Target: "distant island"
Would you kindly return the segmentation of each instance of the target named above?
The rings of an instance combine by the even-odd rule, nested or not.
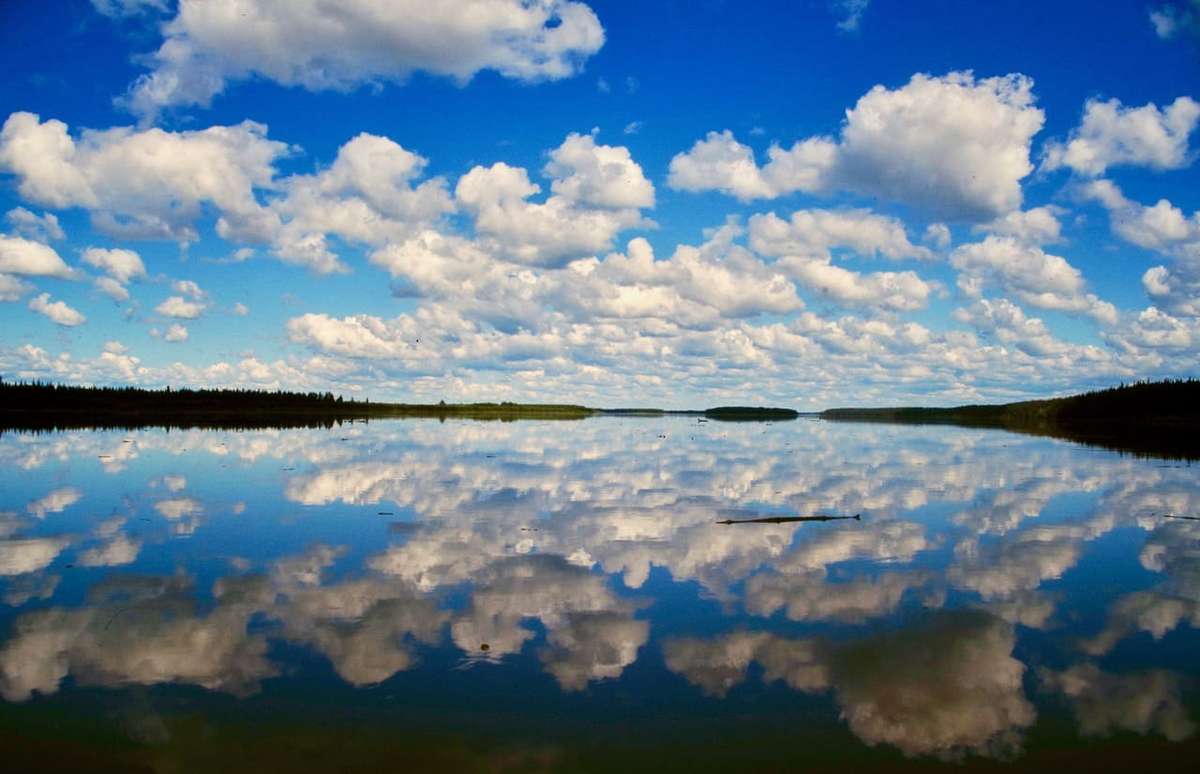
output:
[[[513,421],[518,419],[575,420],[595,416],[638,416],[693,415],[721,421],[773,421],[795,419],[799,412],[784,408],[733,406],[694,411],[674,411],[651,408],[625,409],[600,409],[571,404],[535,404],[500,402],[414,404],[348,399],[330,393],[221,389],[148,389],[133,387],[100,387],[0,381],[0,429],[49,430],[100,427],[136,428],[144,425],[184,428],[329,427],[346,422],[388,418],[427,418]]]
[[[1050,436],[1137,453],[1194,459],[1200,458],[1200,379],[1186,379],[1136,383],[1066,397],[991,405],[970,405],[943,407],[837,408],[820,412],[818,416],[825,420],[916,424],[949,424],[961,426],[999,428],[1024,433]]]

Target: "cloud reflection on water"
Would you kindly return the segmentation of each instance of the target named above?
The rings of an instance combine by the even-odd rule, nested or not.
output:
[[[275,642],[317,652],[346,684],[367,687],[424,667],[434,652],[452,650],[463,667],[516,670],[527,657],[564,692],[621,678],[635,662],[660,663],[711,697],[726,696],[758,666],[765,681],[826,697],[856,737],[913,755],[1014,755],[1039,713],[1034,703],[1061,696],[1086,736],[1128,730],[1180,739],[1192,734],[1182,675],[1152,664],[1096,663],[1127,637],[1200,627],[1200,526],[1160,515],[1200,512],[1200,489],[1190,471],[1043,439],[980,431],[813,423],[726,425],[601,419],[569,424],[388,422],[328,431],[73,433],[0,439],[0,459],[39,487],[31,499],[0,504],[0,580],[15,617],[0,650],[0,694],[10,702],[62,691],[70,684],[115,687],[176,682],[247,697],[295,674]],[[1071,581],[1098,543],[1118,537],[1150,581],[1125,574],[1108,593],[1105,619],[1089,630],[1073,622],[1074,600],[1097,594]],[[1042,629],[1060,669],[1037,669],[1039,691],[1028,695],[1022,640],[1025,629]],[[860,513],[863,521],[720,526],[723,517]],[[661,616],[663,604],[703,607],[715,603],[726,623],[723,632],[689,633],[688,615]],[[57,600],[69,562],[92,587],[84,604]],[[308,550],[284,549],[257,534],[285,535],[293,527],[307,534]],[[178,573],[147,575],[145,568],[169,553]],[[234,569],[214,578],[203,564],[215,557]],[[170,548],[182,536],[191,542],[189,554]]]

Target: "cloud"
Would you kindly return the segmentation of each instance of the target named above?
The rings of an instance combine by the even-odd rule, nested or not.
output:
[[[789,151],[773,144],[768,151],[769,162],[760,169],[755,160],[753,150],[735,140],[731,130],[709,132],[704,139],[696,142],[689,151],[675,155],[669,165],[668,184],[672,189],[696,192],[715,190],[745,201],[763,198],[774,198],[798,191],[813,192],[823,190],[827,184],[826,176],[835,159],[837,146],[826,138],[816,138],[796,143]]]
[[[628,149],[620,146],[597,145],[593,136],[570,133],[560,146],[551,152],[544,171],[553,181],[551,187],[553,194],[577,204],[610,209],[631,209],[652,208],[655,202],[654,188],[644,175],[640,166],[634,162]]]
[[[859,306],[900,311],[924,308],[934,287],[920,278],[915,272],[879,272],[864,274],[832,265],[834,248],[845,248],[862,257],[884,257],[892,259],[930,259],[934,256],[928,248],[912,245],[902,223],[896,219],[878,215],[866,210],[838,210],[810,209],[795,211],[789,220],[783,220],[773,213],[754,215],[749,220],[750,244],[755,251],[768,256],[783,256],[775,265],[801,284],[817,292],[822,297],[843,306]]]
[[[991,221],[973,227],[973,231],[1011,237],[1025,244],[1038,245],[1054,243],[1061,240],[1061,224],[1057,218],[1063,213],[1063,209],[1051,204],[1022,211],[1015,210]]]
[[[19,300],[34,289],[34,286],[17,278],[4,274],[0,274],[0,302],[13,302]]]
[[[133,280],[144,278],[146,274],[145,266],[136,252],[126,249],[109,249],[90,247],[83,252],[82,257],[83,262],[106,273],[115,280],[123,284],[127,284]]]
[[[536,358],[557,356],[565,347],[577,345],[586,328],[605,321],[656,320],[674,329],[712,330],[724,319],[742,319],[794,311],[803,306],[787,277],[732,242],[739,230],[723,228],[698,247],[682,245],[667,259],[657,259],[645,239],[631,239],[626,253],[578,260],[560,269],[532,269],[494,259],[470,241],[430,231],[372,254],[371,260],[398,279],[397,292],[426,299],[427,305],[391,320],[361,314],[338,319],[310,313],[293,319],[288,326],[292,340],[345,356],[403,359],[407,367],[429,369],[435,361]]]
[[[712,326],[718,318],[742,318],[765,314],[781,314],[798,310],[804,306],[783,273],[758,261],[751,253],[731,244],[739,229],[726,228],[713,233],[710,240],[698,247],[680,245],[668,259],[656,259],[648,242],[639,238],[630,241],[625,254],[610,254],[601,261],[579,263],[564,278],[556,305],[581,310],[580,319],[603,317],[625,319],[640,317],[671,320],[680,325]]]
[[[747,666],[754,660],[762,665],[765,682],[782,681],[797,691],[818,692],[832,689],[842,717],[853,733],[869,745],[891,744],[910,756],[934,754],[949,758],[966,753],[1001,756],[1018,749],[1022,730],[1032,725],[1037,713],[1022,691],[1023,664],[1011,656],[1015,641],[1011,625],[983,613],[955,612],[936,614],[907,629],[837,645],[815,639],[795,640],[764,633],[736,633],[711,640],[675,639],[663,644],[667,666],[713,695],[721,695],[745,679]]]
[[[1161,670],[1151,670],[1118,675],[1103,672],[1094,664],[1084,663],[1072,666],[1061,672],[1045,670],[1041,673],[1042,685],[1065,695],[1072,706],[1081,732],[1085,736],[1104,736],[1120,730],[1130,730],[1144,735],[1155,731],[1171,741],[1180,741],[1194,735],[1196,728],[1183,704],[1180,675]]]
[[[82,207],[91,211],[94,227],[113,237],[132,239],[170,239],[188,243],[199,239],[194,224],[209,204],[218,211],[217,230],[225,238],[252,238],[269,226],[270,217],[256,199],[254,189],[273,186],[273,162],[288,151],[287,145],[266,139],[266,127],[249,121],[233,126],[216,126],[194,131],[169,132],[158,129],[136,130],[128,127],[84,131],[78,139],[71,138],[66,124],[56,120],[43,121],[33,113],[17,112],[10,115],[0,131],[0,169],[16,175],[18,191],[25,200],[56,208]]]
[[[0,273],[30,276],[45,276],[71,279],[75,274],[62,260],[56,251],[46,244],[19,237],[0,234]]]
[[[649,622],[633,620],[634,604],[616,597],[601,577],[582,567],[572,565],[560,557],[541,555],[496,560],[473,574],[474,585],[470,608],[451,623],[451,636],[455,644],[467,654],[479,654],[481,643],[488,643],[488,660],[518,653],[535,632],[521,625],[524,620],[538,619],[547,631],[547,646],[538,654],[547,670],[565,691],[582,690],[591,681],[618,677],[636,658],[638,650],[649,638]]]
[[[821,261],[789,255],[775,264],[800,283],[826,298],[842,306],[899,311],[912,311],[925,308],[935,287],[922,279],[913,271],[860,273]]]
[[[154,507],[161,515],[170,520],[178,520],[185,517],[198,515],[203,512],[203,507],[200,502],[192,498],[173,498],[161,500],[155,503]]]
[[[568,691],[584,690],[589,682],[619,678],[626,667],[635,662],[639,649],[648,641],[649,621],[634,620],[624,613],[608,611],[581,611],[568,614],[565,626],[555,629],[548,639],[548,648],[540,655],[546,671],[554,677],[562,689]]]
[[[819,209],[796,210],[789,220],[783,220],[773,213],[754,215],[749,220],[750,244],[755,251],[768,256],[792,255],[828,258],[832,248],[846,248],[863,257],[882,257],[897,260],[907,258],[926,260],[933,258],[933,254],[926,248],[913,245],[909,240],[903,223],[895,218],[879,215],[864,209],[831,210]]]
[[[289,321],[287,326],[288,334],[292,341],[309,343],[331,353],[353,357],[375,357],[380,358],[396,356],[404,346],[405,332],[389,325],[379,318],[367,315],[355,315],[338,320],[327,315],[308,313]]]
[[[768,682],[782,681],[795,690],[810,692],[826,691],[830,683],[827,646],[819,640],[789,640],[764,632],[749,632],[741,631],[708,640],[692,638],[678,638],[667,640],[663,647],[666,664],[669,670],[682,675],[709,695],[723,697],[734,687],[746,679],[746,671],[751,662],[759,661],[764,667],[764,680]]]
[[[166,0],[91,0],[92,5],[98,13],[111,18],[117,18],[130,17],[153,11],[163,13],[168,11]]]
[[[66,327],[73,327],[83,324],[87,318],[82,314],[62,301],[51,301],[49,293],[43,293],[29,301],[28,308],[46,317],[58,325]]]
[[[286,262],[305,266],[318,273],[345,272],[346,268],[331,249],[327,237],[336,236],[349,242],[377,246],[404,239],[421,228],[427,227],[455,209],[442,177],[419,181],[428,161],[386,137],[361,133],[341,146],[333,164],[315,175],[294,175],[282,183],[287,194],[271,205],[271,213],[276,223],[272,233],[263,235],[272,243],[275,256]]]
[[[851,645],[837,654],[832,675],[842,712],[852,731],[869,744],[890,743],[909,755],[970,751],[982,754],[1004,754],[1019,746],[1020,731],[1032,725],[1037,713],[1024,695],[1021,681],[1026,667],[1012,656],[1015,639],[1011,626],[989,616],[969,613],[944,613],[915,628],[879,636]]]
[[[31,522],[12,511],[0,511],[0,538],[7,538],[30,526]]]
[[[1007,299],[981,299],[976,300],[970,307],[957,309],[953,316],[957,321],[968,324],[978,331],[994,337],[1002,343],[1016,347],[1034,357],[1053,357],[1071,354],[1074,348],[1067,343],[1055,337],[1041,319],[1028,317],[1021,308]]]
[[[1104,324],[1116,324],[1117,312],[1113,305],[1086,291],[1086,284],[1080,271],[1061,257],[1046,253],[1040,247],[1023,243],[1012,237],[989,235],[981,242],[961,245],[952,252],[950,264],[960,272],[958,286],[966,295],[978,297],[984,287],[993,284],[1016,296],[1029,305],[1043,309],[1085,314]]]
[[[162,477],[163,485],[171,492],[179,492],[186,488],[187,484],[187,479],[183,475],[177,474],[170,474]]]
[[[322,587],[323,573],[345,550],[317,545],[304,555],[282,559],[274,563],[271,574],[275,587],[288,597],[286,604],[271,612],[283,622],[285,636],[293,641],[309,644],[328,658],[339,675],[353,685],[376,684],[417,664],[416,643],[433,644],[440,641],[448,613],[438,609],[434,600],[390,579],[360,579]]]
[[[0,651],[0,696],[9,701],[27,701],[34,692],[46,695],[55,693],[63,679],[70,675],[81,685],[118,686],[177,682],[244,695],[256,690],[259,681],[278,672],[266,658],[267,642],[265,636],[246,632],[250,617],[263,606],[263,585],[257,580],[219,581],[214,588],[215,606],[207,615],[200,615],[189,578],[178,576],[171,578],[115,578],[96,588],[98,598],[112,601],[76,609],[46,609],[23,615],[16,633]],[[120,626],[109,626],[118,614],[123,618]]]
[[[1139,108],[1125,107],[1116,99],[1105,101],[1090,99],[1085,105],[1082,123],[1070,133],[1067,142],[1048,142],[1044,151],[1043,168],[1049,170],[1068,168],[1077,173],[1094,177],[1102,174],[1111,166],[1145,166],[1158,171],[1177,169],[1187,166],[1192,161],[1188,151],[1188,139],[1200,120],[1200,104],[1188,97],[1179,97],[1163,110],[1151,102]]]
[[[1097,180],[1084,185],[1080,190],[1085,199],[1098,202],[1108,210],[1112,231],[1127,242],[1172,257],[1171,264],[1152,267],[1143,274],[1142,283],[1152,301],[1170,313],[1188,317],[1200,317],[1200,255],[1200,210],[1189,216],[1166,199],[1161,199],[1151,207],[1127,199],[1116,185],[1107,180]]]
[[[111,567],[127,565],[135,561],[140,551],[141,542],[124,535],[118,535],[100,545],[82,552],[78,555],[78,562],[81,566],[90,567]]]
[[[654,205],[654,189],[625,147],[597,145],[591,136],[571,134],[552,152],[544,171],[551,179],[551,195],[539,204],[528,199],[542,190],[530,181],[526,170],[499,162],[489,167],[476,166],[458,180],[454,198],[474,217],[474,226],[482,248],[523,264],[554,267],[610,249],[614,236],[626,229],[646,225],[638,210]]]
[[[1109,332],[1108,339],[1122,349],[1138,352],[1160,350],[1169,353],[1183,353],[1194,349],[1200,342],[1200,319],[1196,316],[1194,308],[1185,309],[1192,313],[1187,316],[1176,317],[1151,305],[1135,315],[1129,315],[1121,329]],[[1148,291],[1153,295],[1169,297],[1171,289],[1165,282],[1160,287],[1152,269],[1147,274]]]
[[[891,521],[870,532],[852,528],[844,528],[826,531],[813,538],[802,543],[775,564],[776,569],[784,573],[801,574],[816,571],[823,571],[832,564],[858,559],[870,559],[876,561],[911,561],[916,554],[929,546],[922,526],[913,522]]]
[[[167,329],[163,335],[164,341],[175,343],[183,342],[188,340],[189,334],[188,330],[185,326],[178,324],[171,324]]]
[[[1041,129],[1045,116],[1034,104],[1031,79],[1021,75],[976,79],[972,72],[953,72],[941,77],[916,73],[905,86],[892,90],[877,84],[848,111],[838,139],[815,137],[795,143],[789,151],[775,145],[768,150],[768,163],[760,169],[750,148],[737,142],[731,132],[710,132],[704,140],[671,160],[668,184],[675,189],[692,191],[719,190],[743,200],[778,197],[795,191],[814,192],[848,190],[913,205],[947,218],[977,220],[1002,215],[1021,206],[1022,199],[1020,181],[1034,169],[1029,159],[1031,138]]]
[[[1159,39],[1168,40],[1178,35],[1189,34],[1200,37],[1200,4],[1195,0],[1177,0],[1172,4],[1165,4],[1148,9],[1149,21]]]
[[[6,583],[6,591],[3,598],[6,605],[20,607],[35,599],[45,600],[52,597],[61,579],[60,575],[50,575],[39,573],[34,573],[10,577]]]
[[[1081,649],[1090,655],[1099,656],[1106,654],[1125,637],[1137,631],[1148,632],[1155,641],[1160,639],[1183,623],[1200,628],[1200,602],[1193,591],[1200,573],[1200,527],[1195,522],[1173,521],[1156,528],[1146,540],[1139,559],[1146,570],[1163,574],[1165,580],[1150,589],[1123,594],[1110,604],[1104,630],[1080,644]],[[1195,511],[1194,495],[1190,490],[1174,491],[1151,491],[1129,504],[1141,512],[1161,511],[1178,513]],[[1127,512],[1126,503],[1117,502],[1114,507]]]
[[[931,577],[921,573],[883,573],[877,577],[838,583],[829,582],[823,572],[794,575],[766,572],[753,576],[746,582],[744,601],[748,611],[757,615],[769,616],[782,609],[788,619],[796,621],[836,621],[846,623],[862,623],[894,611],[909,590],[927,583]]]
[[[1082,542],[1093,535],[1087,528],[1074,525],[1056,525],[1028,528],[1006,537],[1002,541],[978,546],[974,540],[968,540],[956,547],[956,561],[947,571],[947,578],[955,587],[975,591],[985,600],[1009,599],[1037,589],[1045,580],[1058,578],[1075,565],[1080,556]]]
[[[183,319],[195,319],[201,316],[207,307],[204,303],[196,301],[189,301],[181,296],[170,296],[154,308],[156,313],[169,317]]]
[[[118,281],[108,276],[102,276],[95,279],[93,284],[99,291],[119,304],[129,300],[130,294],[127,288]]]
[[[63,487],[54,490],[42,497],[27,504],[26,510],[35,517],[40,519],[51,513],[58,513],[77,502],[83,497],[83,493],[76,487]]]
[[[831,0],[830,5],[831,10],[839,19],[836,26],[844,32],[858,32],[862,18],[870,4],[870,0]]]
[[[14,231],[31,240],[38,242],[45,242],[64,239],[66,235],[60,225],[57,217],[52,213],[44,213],[40,216],[23,207],[16,207],[6,213],[6,219]]]
[[[1104,479],[1098,475],[1072,469],[1063,471],[1034,469],[1023,471],[1020,482],[990,492],[985,496],[977,497],[970,507],[952,517],[953,522],[965,527],[977,535],[989,534],[1006,535],[1015,530],[1027,519],[1039,516],[1053,498],[1072,492],[1093,491],[1103,486]],[[1041,323],[1024,317],[1017,308],[1002,300],[994,304],[985,301],[968,311],[973,315],[988,314],[998,329],[1019,330],[1024,323]],[[971,557],[979,546],[970,541],[959,545],[960,557]],[[1043,329],[1036,325],[1028,325],[1030,339]],[[1056,533],[1052,532],[1034,532],[1043,540],[1053,538]],[[982,328],[986,323],[977,319],[973,323]]]
[[[594,12],[585,4],[563,0],[544,0],[534,3],[502,0],[411,5],[402,12],[383,0],[353,0],[333,6],[310,0],[285,7],[265,0],[219,0],[215,2],[180,0],[177,15],[162,25],[164,40],[160,48],[146,58],[152,70],[133,83],[124,103],[135,113],[150,119],[165,107],[194,105],[206,106],[232,82],[257,77],[283,85],[318,90],[349,91],[367,84],[400,83],[417,71],[448,77],[463,85],[481,70],[493,70],[505,77],[528,82],[572,77],[604,43],[604,31]]]
[[[989,613],[1011,623],[1035,629],[1045,629],[1050,623],[1056,607],[1055,599],[1034,591],[1014,594],[999,600],[993,600],[981,606]]]
[[[68,537],[54,537],[17,539],[0,540],[0,576],[14,576],[39,571],[50,565],[71,542]]]
[[[182,295],[197,301],[201,301],[207,299],[207,293],[195,282],[191,280],[176,280],[171,283],[172,290]]]
[[[876,85],[848,112],[841,139],[838,176],[849,188],[899,201],[913,203],[949,217],[971,218],[1002,214],[1021,206],[1020,180],[1032,171],[1029,155],[1031,138],[1043,127],[1043,112],[1034,106],[1033,80],[1017,74],[976,80],[971,72],[953,72],[941,78],[915,74],[907,85],[895,91]]]

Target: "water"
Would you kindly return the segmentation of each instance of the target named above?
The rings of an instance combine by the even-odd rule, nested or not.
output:
[[[1200,479],[1189,463],[1138,458],[1050,439],[985,430],[796,421],[766,424],[609,417],[573,422],[384,421],[313,430],[209,431],[90,431],[0,436],[0,743],[7,770],[485,770],[990,768],[1086,766],[1184,768],[1195,758],[1200,597],[1200,523],[1179,516],[1200,516]],[[718,520],[861,513],[861,520],[728,524]]]

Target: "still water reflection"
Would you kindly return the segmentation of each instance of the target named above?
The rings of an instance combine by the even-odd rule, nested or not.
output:
[[[49,768],[87,759],[90,768],[378,768],[578,769],[821,765],[829,768],[1024,765],[1151,760],[1159,767],[1179,766],[1194,753],[1200,614],[1200,520],[1200,481],[1189,464],[1140,459],[1058,441],[985,430],[822,423],[725,424],[677,418],[504,423],[397,421],[320,430],[80,432],[0,437],[0,741],[18,767]],[[732,519],[855,514],[862,520],[717,524]]]

